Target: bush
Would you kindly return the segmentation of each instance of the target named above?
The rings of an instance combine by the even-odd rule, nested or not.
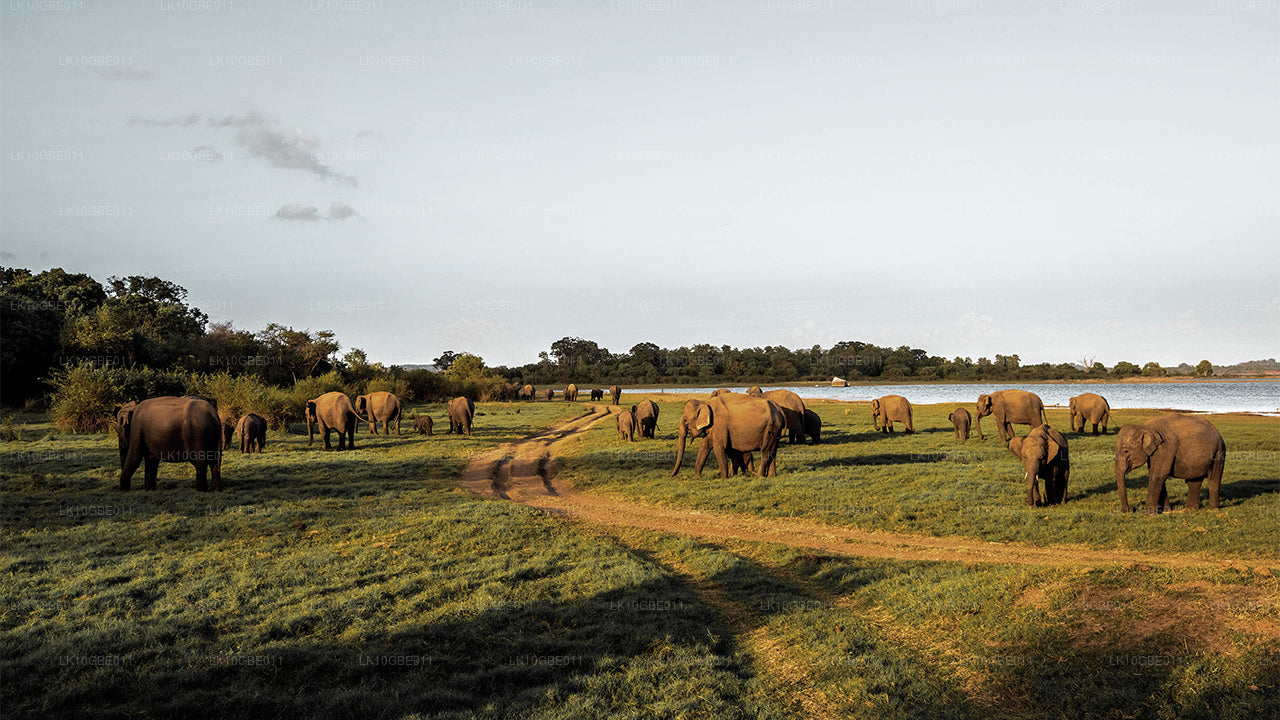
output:
[[[336,391],[352,396],[359,394],[358,388],[349,387],[343,381],[341,374],[337,371],[331,371],[319,376],[304,378],[295,383],[292,389],[285,391],[287,397],[286,408],[291,417],[301,418],[303,411],[308,401],[326,393]]]
[[[84,365],[56,369],[49,382],[54,387],[50,412],[55,427],[75,432],[92,433],[106,432],[112,426],[114,411],[124,402],[125,394],[111,370]]]
[[[375,392],[389,392],[395,395],[403,402],[411,401],[415,397],[407,379],[399,378],[393,378],[389,376],[380,376],[369,380],[363,394],[369,394]]]
[[[194,392],[217,399],[219,415],[225,425],[234,425],[240,417],[248,413],[254,413],[263,417],[271,429],[279,429],[286,426],[290,418],[299,414],[296,408],[291,412],[290,393],[263,383],[259,376],[249,375],[232,376],[228,371],[214,374],[201,376],[195,384]]]

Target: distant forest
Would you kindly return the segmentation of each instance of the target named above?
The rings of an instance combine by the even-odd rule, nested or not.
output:
[[[187,303],[187,290],[165,279],[139,276],[111,277],[105,282],[57,268],[35,274],[21,268],[0,268],[0,400],[11,406],[46,398],[70,368],[86,366],[126,373],[143,371],[205,375],[252,376],[267,386],[292,387],[303,379],[329,376],[346,387],[365,388],[374,380],[420,389],[418,399],[455,392],[460,386],[481,394],[505,381],[540,384],[703,384],[829,382],[834,376],[853,382],[880,381],[953,381],[1118,378],[1135,376],[1256,374],[1280,370],[1275,358],[1226,368],[1212,366],[1208,361],[1166,369],[1155,363],[1120,362],[1111,368],[1070,363],[1024,365],[1017,354],[945,358],[908,346],[892,348],[851,340],[825,348],[790,349],[785,347],[741,348],[704,344],[670,349],[640,341],[624,353],[614,353],[590,340],[569,336],[553,342],[537,362],[517,367],[490,367],[463,348],[442,353],[430,370],[371,364],[363,351],[355,347],[340,355],[341,344],[331,330],[296,329],[273,322],[257,332],[235,329],[231,323],[210,323],[205,312]],[[116,378],[116,385],[128,386],[129,378]],[[469,383],[449,385],[440,377]]]

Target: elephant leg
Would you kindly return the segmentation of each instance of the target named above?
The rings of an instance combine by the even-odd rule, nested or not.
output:
[[[355,433],[356,425],[353,423],[349,431],[348,436],[347,449],[351,450],[355,450]]]
[[[152,491],[156,490],[159,461],[157,458],[148,457],[144,461],[144,490]]]
[[[696,456],[694,469],[695,471],[695,477],[700,479],[702,470],[709,455],[711,442],[709,438],[704,438],[699,444],[698,452]]]
[[[196,472],[196,490],[200,492],[208,492],[208,463],[204,461],[193,462]]]
[[[210,474],[211,486],[214,491],[221,491],[221,483],[220,460],[217,460],[210,465]]]
[[[775,477],[777,473],[776,470],[776,457],[777,451],[775,447],[774,449],[766,449],[761,451],[762,460],[759,477]]]
[[[1157,476],[1153,473],[1149,478],[1148,492],[1146,514],[1156,514],[1163,506],[1166,511],[1171,510],[1168,506],[1168,499],[1165,478]]]
[[[142,458],[133,454],[129,454],[126,458],[122,466],[119,486],[121,491],[128,491],[131,487],[131,479],[141,462]]]
[[[717,446],[713,448],[719,468],[720,477],[726,480],[730,475],[729,470],[730,470],[728,454],[725,447],[721,446]]]
[[[1039,484],[1037,476],[1033,473],[1027,471],[1026,476],[1026,491],[1025,504],[1032,506],[1039,505],[1040,501],[1038,486]]]
[[[1200,493],[1202,482],[1201,480],[1187,481],[1188,494],[1186,506],[1187,510],[1195,510],[1199,509],[1200,503]]]

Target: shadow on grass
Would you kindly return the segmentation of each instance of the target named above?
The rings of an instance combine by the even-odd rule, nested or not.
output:
[[[1228,481],[1224,479],[1220,486],[1219,493],[1220,507],[1227,507],[1241,504],[1254,498],[1273,496],[1275,503],[1280,503],[1280,479],[1261,479]],[[1130,475],[1125,478],[1125,484],[1131,508],[1145,504],[1148,488],[1148,475]],[[1094,486],[1077,495],[1073,490],[1071,497],[1080,499],[1111,494],[1118,495],[1114,479]],[[1186,495],[1186,481],[1175,478],[1169,478],[1166,482],[1166,489]],[[1206,483],[1202,483],[1200,491],[1201,508],[1208,508],[1209,491]],[[1174,500],[1173,507],[1178,510],[1178,502]]]

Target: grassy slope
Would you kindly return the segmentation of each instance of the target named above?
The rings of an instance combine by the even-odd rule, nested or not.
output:
[[[737,477],[720,481],[712,457],[700,481],[691,472],[696,445],[690,442],[680,476],[668,478],[674,464],[675,428],[684,402],[659,401],[660,417],[657,439],[628,445],[618,440],[611,426],[601,422],[568,451],[559,465],[561,475],[583,490],[658,504],[778,517],[803,517],[834,525],[944,536],[957,535],[992,541],[1019,541],[1040,545],[1067,544],[1160,551],[1175,550],[1250,558],[1275,558],[1280,538],[1280,419],[1238,415],[1211,416],[1228,445],[1228,460],[1221,492],[1222,511],[1127,517],[1119,515],[1114,473],[1115,427],[1140,422],[1158,413],[1150,411],[1114,411],[1111,433],[1104,436],[1067,434],[1072,463],[1068,505],[1054,508],[1026,508],[1021,466],[1001,443],[991,418],[984,419],[985,440],[956,441],[947,416],[954,405],[916,406],[914,435],[874,433],[867,403],[813,403],[824,422],[823,445],[781,447],[776,478]],[[1146,471],[1141,468],[1127,476],[1130,504],[1145,506]],[[1176,508],[1185,503],[1187,483],[1172,479],[1166,484]],[[1069,426],[1066,410],[1048,410],[1049,423],[1062,429]]]

